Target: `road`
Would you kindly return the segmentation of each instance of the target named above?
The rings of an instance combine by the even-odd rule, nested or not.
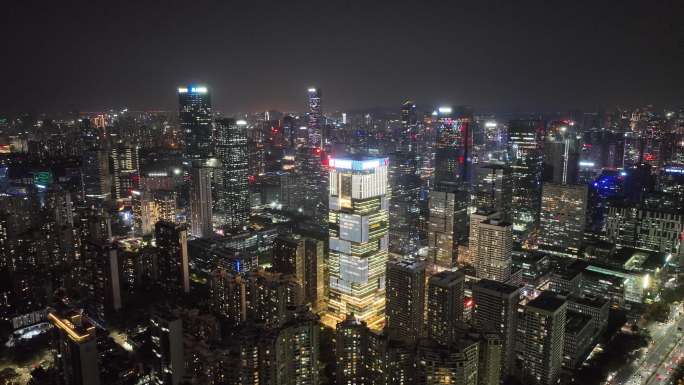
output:
[[[668,382],[669,378],[669,374],[673,368],[672,362],[677,360],[684,351],[684,345],[682,342],[682,334],[678,328],[684,329],[684,317],[678,315],[676,319],[658,327],[653,332],[653,343],[649,346],[648,350],[639,361],[627,366],[624,371],[619,372],[610,384],[644,385],[659,384],[664,384]]]

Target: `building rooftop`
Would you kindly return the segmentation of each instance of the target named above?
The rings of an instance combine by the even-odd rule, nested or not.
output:
[[[77,342],[84,342],[95,336],[96,328],[93,322],[79,311],[71,309],[63,313],[51,312],[48,314],[48,318],[54,326],[67,334],[72,341]]]
[[[486,289],[507,294],[511,294],[517,292],[518,288],[512,285],[492,280],[486,279],[482,279],[476,283],[475,286]]]
[[[566,333],[578,334],[582,330],[587,327],[591,327],[593,324],[591,323],[592,317],[588,315],[577,312],[572,310],[568,310],[566,314],[566,325],[565,329]]]
[[[461,280],[461,281],[465,279],[465,275],[461,272],[453,271],[443,271],[430,277],[429,283],[441,286],[447,286],[457,281]]]
[[[561,297],[557,296],[554,292],[544,291],[539,296],[527,303],[526,307],[530,307],[547,311],[554,312],[560,308],[564,305],[566,301]]]

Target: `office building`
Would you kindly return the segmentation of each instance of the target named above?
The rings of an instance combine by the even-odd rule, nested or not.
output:
[[[209,238],[213,233],[212,223],[213,205],[211,184],[212,178],[212,170],[201,163],[193,163],[191,170],[190,210],[191,233],[194,238]]]
[[[583,362],[592,346],[595,331],[591,316],[567,309],[562,364],[566,369],[575,369]]]
[[[523,241],[538,224],[541,197],[542,163],[543,125],[540,120],[514,120],[509,123],[509,152],[512,187],[512,194],[511,215],[514,234],[517,241]]]
[[[348,313],[354,313],[361,321],[366,321],[371,328],[378,328],[384,320],[385,308],[385,275],[388,252],[388,208],[389,204],[387,170],[388,158],[331,158],[329,162],[330,171],[329,200],[330,211],[329,216],[329,294],[328,303],[329,313],[338,320],[344,319]]]
[[[196,85],[189,85],[188,87],[178,87],[179,107],[179,117],[180,125],[185,137],[185,153],[188,158],[197,159],[206,159],[212,156],[212,141],[213,137],[212,112],[210,92],[206,86]]]
[[[184,225],[178,225],[174,223],[160,221],[155,224],[155,240],[159,258],[159,277],[161,285],[168,291],[181,291],[188,294],[190,289],[189,276],[189,262],[187,242],[187,231]]]
[[[69,310],[63,314],[55,312],[48,313],[48,319],[55,328],[57,336],[58,368],[63,383],[67,385],[99,385],[101,382],[97,347],[96,330],[93,322],[78,311]]]
[[[151,317],[149,327],[152,351],[155,358],[153,366],[152,378],[154,384],[161,385],[179,385],[185,373],[185,368],[183,338],[183,324],[181,319],[175,315],[167,311],[160,310],[155,312]]]
[[[228,230],[243,229],[248,223],[250,211],[248,180],[249,172],[247,158],[246,122],[242,120],[235,121],[231,119],[218,119],[216,123],[216,139],[215,152],[219,163],[218,168],[214,170],[215,191],[213,212],[215,227]]]
[[[472,138],[472,111],[466,107],[458,108],[456,112],[450,107],[441,107],[436,111],[437,135],[435,147],[435,154],[434,187],[430,190],[429,203],[429,219],[428,232],[429,262],[439,269],[450,269],[454,267],[457,259],[455,251],[458,245],[465,243],[468,237],[467,216],[467,210],[470,199],[468,183],[470,177]]]
[[[518,287],[492,280],[482,279],[473,285],[472,292],[474,302],[473,323],[476,329],[484,333],[495,333],[501,337],[502,347],[502,364],[501,373],[503,379],[509,375],[513,364],[515,348],[517,321],[517,308],[520,295]]]
[[[386,319],[385,330],[390,337],[396,339],[404,339],[410,342],[417,340],[421,336],[424,320],[425,300],[425,266],[422,262],[400,261],[390,261],[387,265],[386,294]]]
[[[507,223],[495,218],[490,218],[477,222],[473,221],[471,233],[476,233],[476,240],[473,245],[473,260],[475,267],[477,278],[495,280],[501,282],[507,282],[511,276],[512,258],[512,249],[513,237],[511,224]]]
[[[518,335],[520,339],[522,367],[522,382],[548,385],[556,383],[559,377],[563,359],[563,351],[565,334],[567,305],[565,299],[550,292],[542,292],[539,296],[520,307],[518,323]]]
[[[389,231],[389,251],[395,253],[415,257],[421,245],[420,223],[421,219],[421,206],[420,197],[422,182],[420,175],[420,167],[419,158],[416,152],[395,152],[390,155],[389,180],[392,191],[389,212],[391,224]]]
[[[543,183],[540,219],[540,225],[541,229],[539,242],[542,249],[547,248],[551,250],[576,255],[582,247],[586,222],[587,200],[587,185],[567,185],[552,183]]]
[[[308,142],[308,146],[312,148],[322,148],[325,144],[323,135],[324,119],[322,112],[321,98],[322,94],[320,88],[308,88],[308,104],[309,110],[307,116]]]
[[[464,284],[465,276],[462,272],[443,271],[430,277],[428,281],[427,306],[427,333],[428,337],[443,345],[447,346],[453,341],[457,323],[463,320],[464,300]]]

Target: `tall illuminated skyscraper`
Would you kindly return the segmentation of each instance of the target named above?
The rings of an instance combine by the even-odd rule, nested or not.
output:
[[[509,123],[509,145],[512,188],[512,195],[511,212],[514,235],[518,241],[524,240],[530,232],[535,228],[538,223],[541,196],[542,160],[543,124],[538,120],[514,120]]]
[[[188,86],[178,88],[179,104],[179,116],[180,124],[185,136],[185,153],[188,158],[207,158],[211,156],[212,152],[212,138],[213,137],[211,99],[207,86],[193,85]]]
[[[381,328],[385,314],[385,278],[388,253],[388,207],[389,203],[388,188],[388,158],[336,158],[330,159],[329,216],[329,280],[329,314],[339,321],[345,319],[347,314],[352,313],[362,321],[366,321],[371,328]]]
[[[307,124],[309,139],[309,145],[312,147],[322,147],[324,143],[322,130],[324,122],[323,121],[321,98],[322,94],[320,88],[308,88],[308,104],[309,110],[307,118]]]
[[[435,112],[437,120],[437,140],[435,146],[435,169],[434,186],[430,194],[429,203],[430,219],[428,231],[429,262],[440,269],[450,269],[455,266],[456,258],[455,248],[466,240],[468,235],[467,220],[467,209],[469,202],[468,181],[470,170],[470,155],[472,144],[472,134],[471,130],[472,112],[469,108],[460,108],[456,112],[450,107],[441,107]]]
[[[217,130],[215,152],[219,163],[218,168],[214,171],[215,189],[214,206],[213,211],[217,228],[234,229],[240,229],[247,224],[250,213],[250,208],[248,182],[249,173],[247,155],[247,140],[245,132],[246,124],[245,120],[219,119],[216,123]]]

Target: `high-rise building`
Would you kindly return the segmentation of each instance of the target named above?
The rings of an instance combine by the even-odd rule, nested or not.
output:
[[[159,310],[155,312],[150,319],[150,330],[151,344],[155,359],[152,377],[155,385],[178,385],[185,374],[185,369],[183,339],[183,325],[181,319],[168,311]]]
[[[477,277],[495,280],[500,282],[504,282],[508,281],[511,275],[512,259],[512,250],[513,238],[511,225],[496,218],[489,218],[478,222],[471,223],[471,234],[476,232],[476,241],[473,245],[473,260],[475,267]]]
[[[48,314],[48,319],[55,328],[57,335],[59,358],[58,366],[64,385],[97,385],[101,384],[99,365],[99,360],[97,348],[96,329],[94,323],[79,312],[71,310],[63,314],[52,312]]]
[[[185,136],[185,153],[188,158],[195,158],[204,159],[209,158],[212,154],[212,140],[213,136],[212,117],[211,98],[207,87],[198,85],[189,85],[188,87],[178,87],[179,107],[179,116],[180,124]]]
[[[322,112],[321,98],[322,94],[320,88],[308,88],[308,103],[309,111],[307,115],[308,145],[313,148],[322,148],[324,144],[323,131],[324,122]]]
[[[503,377],[509,376],[513,363],[515,348],[517,324],[517,309],[520,295],[517,287],[500,282],[486,279],[482,279],[473,285],[472,292],[474,302],[473,321],[475,326],[480,332],[489,333],[495,333],[501,337],[502,343],[502,367],[501,372]]]
[[[541,229],[539,242],[542,248],[549,248],[554,251],[571,253],[576,255],[582,247],[586,222],[587,198],[587,186],[550,183],[544,183],[543,187],[540,218]]]
[[[415,151],[397,152],[390,155],[389,179],[392,192],[389,212],[392,225],[389,230],[389,246],[390,252],[410,256],[416,255],[421,245],[419,229],[420,221],[420,196],[422,181],[420,177],[420,169],[419,158]]]
[[[138,190],[139,165],[138,146],[129,146],[119,145],[112,148],[110,152],[111,162],[111,166],[113,181],[113,197],[116,199],[122,199],[130,196],[132,190]]]
[[[274,240],[272,249],[273,265],[273,270],[278,273],[289,275],[293,276],[301,286],[303,302],[310,305],[314,311],[319,310],[323,304],[325,287],[324,278],[324,242],[313,238],[296,235],[281,235]]]
[[[271,368],[272,374],[272,384],[285,385],[314,385],[319,384],[319,363],[320,329],[318,317],[304,308],[298,308],[290,311],[287,321],[278,329],[273,350],[275,359]]]
[[[544,170],[543,180],[546,181],[561,184],[572,184],[577,183],[579,167],[579,150],[576,137],[577,137],[574,122],[560,121],[550,123],[546,131],[545,142],[543,146],[544,156],[543,154]]]
[[[450,269],[455,266],[456,260],[454,249],[454,212],[457,198],[455,193],[451,192],[437,191],[431,191],[429,199],[428,247],[428,262],[443,269]]]
[[[417,355],[416,359],[418,375],[418,383],[435,385],[440,384],[453,384],[478,385],[478,379],[479,341],[467,337],[463,337],[456,340],[448,346],[442,345],[430,340],[422,340],[417,347]]]
[[[246,317],[246,303],[245,294],[246,292],[245,281],[239,274],[235,274],[223,268],[219,268],[212,272],[209,281],[210,304],[213,311],[221,316],[228,321],[230,325],[236,326],[245,321]]]
[[[468,189],[468,183],[470,171],[472,140],[471,124],[472,120],[472,111],[464,107],[455,112],[451,107],[440,107],[437,112],[437,140],[435,146],[435,167],[434,188],[430,191],[429,204],[429,224],[428,233],[429,261],[439,268],[449,269],[454,267],[457,259],[455,251],[458,245],[464,243],[468,238],[467,217],[467,211],[470,197]]]
[[[312,311],[317,312],[322,311],[325,303],[325,293],[326,289],[325,276],[325,242],[319,239],[308,237],[304,237],[304,284],[303,289],[304,293],[303,302],[311,305]]]
[[[329,298],[328,305],[330,314],[339,320],[344,319],[348,313],[354,313],[360,320],[368,322],[369,327],[376,328],[381,327],[385,313],[385,275],[388,252],[388,208],[389,204],[387,176],[388,158],[335,158],[329,160],[330,171],[329,200],[329,236]]]
[[[523,241],[537,225],[539,216],[541,196],[542,164],[543,124],[538,120],[514,120],[509,123],[509,145],[512,188],[512,196],[511,211],[514,234],[517,241]]]
[[[241,229],[248,224],[250,210],[248,180],[249,174],[247,156],[246,122],[242,120],[235,121],[231,119],[218,119],[216,123],[216,143],[215,148],[216,156],[220,164],[214,172],[215,190],[213,213],[217,228],[234,229]]]
[[[189,278],[189,262],[187,242],[187,231],[184,225],[178,225],[174,223],[160,221],[155,224],[155,234],[156,246],[159,252],[159,276],[162,286],[169,291],[176,291],[180,290],[185,293],[188,293],[190,289]]]
[[[212,223],[212,211],[213,205],[211,184],[212,176],[211,169],[200,164],[193,163],[191,170],[191,189],[190,193],[191,233],[193,237],[200,238],[208,238],[213,234]]]
[[[464,300],[464,284],[465,276],[462,272],[443,271],[430,277],[428,281],[427,306],[427,331],[428,337],[443,345],[448,345],[454,341],[454,334],[456,331],[456,324],[463,320]]]
[[[546,385],[555,384],[559,377],[562,365],[566,320],[567,305],[565,299],[550,292],[542,292],[539,296],[525,304],[519,309],[518,328],[518,338],[520,339],[522,366],[522,382],[527,383],[533,383]]]
[[[88,149],[83,152],[81,159],[81,170],[83,193],[86,199],[100,199],[102,200],[111,198],[112,184],[112,180],[110,172],[109,156],[106,150],[98,149]]]
[[[93,298],[95,313],[101,322],[105,322],[111,319],[111,316],[122,308],[121,274],[122,268],[122,261],[116,247],[110,243],[97,240],[90,240],[86,242],[86,254],[85,259],[94,261],[94,267]]]
[[[368,328],[365,323],[358,320],[351,313],[345,320],[337,324],[335,334],[336,380],[336,384],[353,385],[367,384],[372,376],[372,368],[371,361],[373,353],[370,341],[372,332]]]
[[[510,168],[503,164],[494,162],[490,162],[482,165],[476,169],[476,183],[474,195],[475,199],[474,205],[477,211],[486,212],[493,211],[500,212],[503,220],[510,220],[511,187],[511,181]]]
[[[399,261],[390,261],[387,265],[386,300],[386,331],[393,339],[404,339],[411,342],[420,338],[424,321],[425,277],[425,266],[422,262]]]

